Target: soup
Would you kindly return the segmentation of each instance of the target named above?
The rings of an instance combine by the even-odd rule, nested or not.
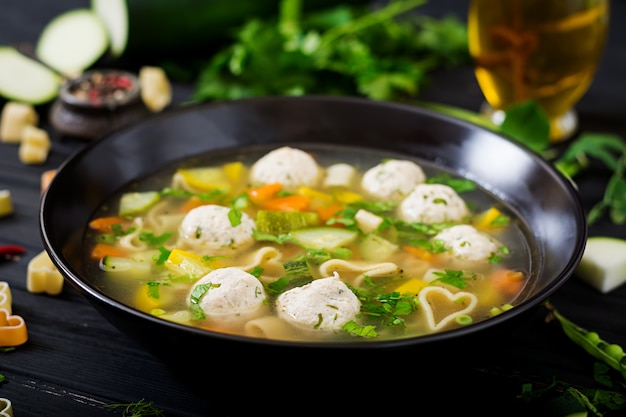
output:
[[[421,336],[472,325],[513,307],[531,283],[531,243],[524,225],[509,208],[472,182],[449,173],[429,162],[362,148],[343,153],[329,148],[303,145],[299,147],[249,148],[229,155],[220,153],[188,160],[133,183],[106,201],[91,219],[85,241],[87,268],[103,292],[145,313],[193,327],[250,337],[295,341],[363,342]]]

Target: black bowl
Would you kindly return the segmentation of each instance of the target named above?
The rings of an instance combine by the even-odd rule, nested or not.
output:
[[[310,96],[297,98],[262,98],[200,105],[161,115],[151,120],[116,132],[88,145],[63,164],[43,197],[40,215],[41,231],[45,248],[60,271],[95,307],[99,312],[121,330],[158,353],[171,357],[175,351],[197,352],[234,347],[252,347],[265,350],[302,349],[317,351],[365,351],[434,346],[472,336],[478,341],[485,330],[497,328],[540,305],[572,275],[582,256],[587,234],[585,217],[577,192],[570,182],[543,159],[520,144],[478,126],[418,107],[352,98]],[[227,155],[244,147],[267,147],[294,143],[315,143],[322,146],[361,147],[420,158],[452,173],[471,179],[517,213],[526,224],[536,244],[535,263],[532,268],[535,284],[517,307],[491,319],[460,329],[433,335],[399,340],[364,343],[301,343],[253,339],[200,330],[160,319],[127,306],[101,292],[86,274],[82,260],[82,239],[88,220],[104,200],[132,181],[146,176],[178,161],[210,152]]]

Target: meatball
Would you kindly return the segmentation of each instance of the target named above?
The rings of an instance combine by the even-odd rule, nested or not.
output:
[[[313,187],[317,186],[322,176],[322,169],[310,154],[302,150],[289,147],[281,147],[270,152],[263,156],[252,165],[250,173],[250,179],[251,183],[256,184],[281,183],[284,189],[289,191],[293,191],[302,186],[306,186]]]
[[[229,316],[243,318],[252,316],[263,307],[267,298],[262,283],[256,277],[236,267],[227,267],[213,270],[195,283],[189,294],[188,300],[189,304],[197,303],[203,311],[207,317],[219,317],[223,318]]]
[[[185,216],[179,228],[179,234],[178,245],[182,248],[190,250],[203,255],[225,255],[232,254],[239,250],[247,248],[254,243],[253,233],[256,226],[255,222],[247,213],[242,213],[240,225],[233,226],[230,221],[228,215],[230,208],[217,205],[204,205],[193,209]]]
[[[398,208],[398,217],[407,222],[416,222],[429,224],[445,222],[459,222],[469,215],[469,210],[464,201],[451,187],[441,184],[417,184],[410,193],[400,204]]]
[[[445,229],[432,238],[442,241],[449,250],[448,253],[457,259],[469,261],[487,261],[491,255],[497,252],[501,245],[498,241],[486,234],[482,233],[472,226],[463,224],[464,225],[458,225]]]
[[[296,326],[304,329],[330,331],[339,330],[347,322],[354,319],[360,310],[360,301],[347,285],[340,280],[339,276],[336,272],[332,277],[317,279],[306,285],[289,290],[280,295],[275,303],[279,317]]]
[[[366,171],[362,178],[361,185],[365,192],[375,199],[399,202],[418,184],[423,183],[426,177],[421,167],[412,161],[406,160],[397,160],[391,159],[380,163]]]

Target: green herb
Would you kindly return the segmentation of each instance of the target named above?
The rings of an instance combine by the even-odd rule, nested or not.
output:
[[[193,320],[201,320],[205,318],[204,312],[199,305],[199,303],[203,296],[213,287],[219,287],[219,284],[206,283],[208,284],[200,284],[195,286],[190,296],[190,309],[193,315]]]
[[[228,194],[227,190],[214,189],[210,191],[206,192],[202,192],[196,193],[183,189],[178,189],[169,187],[165,187],[160,192],[161,196],[170,197],[187,200],[193,197],[197,198],[203,202],[209,202],[222,203],[224,199]]]
[[[171,253],[172,252],[164,247],[160,247],[158,248],[157,248],[159,252],[159,256],[155,260],[157,265],[163,265],[167,259],[168,259]]]
[[[431,285],[437,282],[453,286],[457,288],[462,289],[466,287],[468,281],[476,278],[476,274],[472,272],[468,271],[454,270],[444,269],[444,272],[436,271],[432,274],[438,277],[430,282],[430,286]]]
[[[624,177],[624,169],[625,160],[623,155],[619,160],[617,168],[609,180],[602,200],[592,207],[588,216],[588,224],[590,225],[598,221],[608,209],[610,219],[614,224],[621,225],[626,222],[626,180]]]
[[[372,325],[361,325],[351,320],[346,323],[341,328],[352,335],[361,337],[374,338],[378,336],[376,331],[376,327]]]
[[[511,220],[509,216],[502,214],[501,214],[497,216],[490,222],[490,225],[496,227],[500,227],[507,226],[510,222]]]
[[[620,156],[626,151],[626,144],[619,136],[611,134],[592,133],[588,132],[582,134],[575,139],[555,162],[555,166],[568,177],[573,177],[581,171],[587,168],[590,164],[590,159],[596,159],[601,161],[611,170],[617,170],[619,163]]]
[[[491,253],[489,256],[488,260],[489,264],[497,264],[501,262],[502,260],[502,255],[506,255],[510,254],[510,252],[509,248],[505,246],[501,246],[496,253]]]
[[[444,241],[439,239],[417,239],[413,238],[409,240],[409,244],[413,246],[431,253],[436,254],[443,253],[449,250]]]
[[[432,176],[426,180],[427,183],[432,184],[442,184],[447,185],[452,188],[458,193],[468,192],[476,189],[476,185],[473,181],[466,179],[460,178],[456,178],[447,173],[439,173],[439,174]]]
[[[149,281],[145,284],[147,285],[148,295],[150,298],[159,299],[160,297],[159,289],[161,285],[167,286],[171,285],[167,282],[153,281]]]
[[[145,242],[150,246],[158,246],[162,245],[172,236],[172,232],[167,232],[157,236],[150,232],[141,232],[139,236],[139,240]]]
[[[112,233],[106,233],[100,234],[97,238],[99,242],[104,243],[111,244],[115,242],[118,238],[129,234],[134,232],[136,229],[135,227],[131,227],[125,230],[124,230],[122,225],[120,223],[111,225]]]
[[[125,417],[147,417],[151,416],[156,417],[164,417],[165,415],[162,410],[158,409],[153,402],[145,401],[143,398],[137,402],[132,403],[118,404],[109,404],[104,407],[111,408],[124,408],[122,416]]]
[[[241,224],[242,213],[239,209],[231,208],[228,212],[228,218],[230,223],[232,227],[235,227]]]
[[[392,213],[398,205],[398,202],[389,201],[357,201],[348,204],[348,208],[354,211],[354,215],[359,209],[363,209],[375,214],[379,215],[383,215],[387,213]]]
[[[264,270],[263,268],[259,266],[255,266],[250,272],[250,274],[257,278],[261,277],[262,274]]]
[[[369,320],[375,321],[378,325],[385,326],[397,326],[404,327],[406,321],[400,316],[411,315],[417,308],[417,299],[413,296],[402,295],[398,292],[384,293],[379,292],[379,288],[374,286],[368,289],[352,289],[361,301],[361,307],[360,311],[361,315]]]
[[[280,4],[280,13],[276,18],[267,20],[251,19],[236,31],[233,42],[213,56],[201,72],[194,96],[195,101],[234,99],[251,96],[320,94],[357,95],[379,100],[404,100],[416,96],[428,79],[427,75],[435,69],[459,66],[469,62],[466,25],[455,17],[447,17],[439,20],[417,14],[415,9],[424,4],[426,0],[397,0],[377,9],[344,5],[307,13],[302,10],[299,0],[283,0]]]

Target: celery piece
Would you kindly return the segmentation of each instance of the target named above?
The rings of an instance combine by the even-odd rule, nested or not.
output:
[[[120,200],[119,215],[124,216],[136,215],[146,210],[155,204],[160,200],[160,193],[157,191],[148,191],[144,192],[130,192],[123,195]]]
[[[306,248],[332,250],[349,244],[355,241],[358,236],[358,232],[353,230],[344,229],[332,227],[312,227],[310,228],[304,228],[296,230],[292,230],[289,234],[297,243]]]
[[[288,233],[295,230],[313,226],[319,224],[319,215],[314,212],[284,212],[260,210],[257,214],[256,222],[257,230],[262,233],[276,235]]]

